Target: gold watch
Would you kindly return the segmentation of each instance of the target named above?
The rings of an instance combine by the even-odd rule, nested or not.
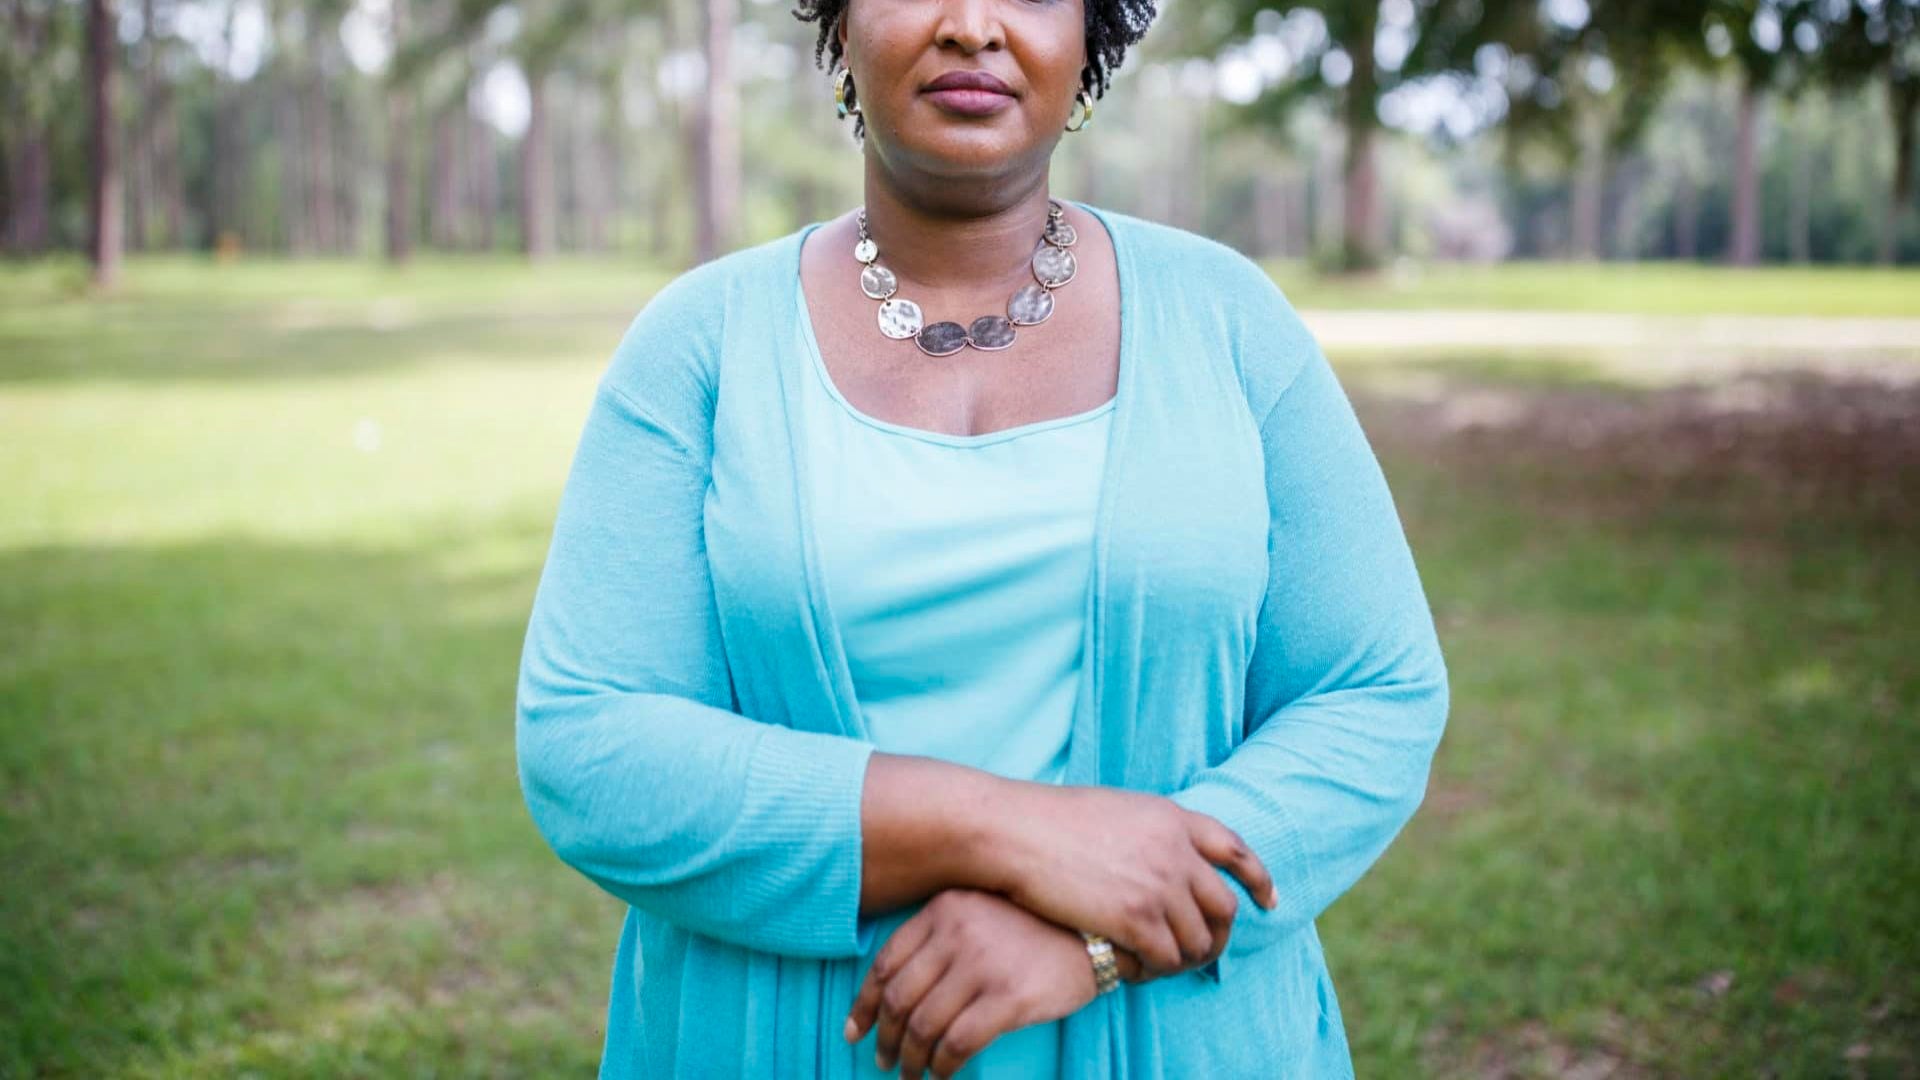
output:
[[[1115,990],[1120,980],[1118,965],[1111,942],[1104,936],[1080,930],[1090,957],[1096,981],[1097,996]]]

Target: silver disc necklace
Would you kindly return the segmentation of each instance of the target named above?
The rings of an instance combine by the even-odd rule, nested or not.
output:
[[[922,351],[933,356],[948,356],[967,346],[989,351],[1007,348],[1015,341],[1015,327],[1042,323],[1054,310],[1053,290],[1071,281],[1078,266],[1069,249],[1077,240],[1075,228],[1064,220],[1064,208],[1057,200],[1049,199],[1048,220],[1029,264],[1036,281],[1024,285],[1009,297],[1006,315],[990,314],[978,317],[966,326],[947,320],[926,325],[918,303],[897,295],[897,277],[878,262],[878,246],[869,235],[865,207],[858,214],[858,239],[853,253],[862,266],[860,281],[864,294],[881,302],[876,315],[881,332],[890,339],[913,338]]]

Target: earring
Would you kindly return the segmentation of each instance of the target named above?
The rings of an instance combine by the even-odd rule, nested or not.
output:
[[[856,101],[851,107],[848,103],[853,96],[850,67],[841,66],[834,80],[834,95],[837,118],[843,120],[850,115],[857,116],[863,115]]]
[[[1075,104],[1083,108],[1079,123],[1075,124],[1070,121],[1065,130],[1069,132],[1079,131],[1090,122],[1093,111],[1093,103],[1084,88],[1077,92],[1075,99]]]

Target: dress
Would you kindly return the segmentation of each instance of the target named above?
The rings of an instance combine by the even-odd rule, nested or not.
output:
[[[857,1077],[853,1055],[830,1052],[882,923],[860,914],[863,781],[874,746],[830,607],[811,501],[812,452],[802,423],[809,370],[796,286],[801,240],[817,223],[685,271],[644,303],[595,387],[560,499],[523,646],[513,716],[518,781],[536,833],[564,865],[626,904],[612,959],[600,1075],[617,1078]],[[1109,231],[1119,275],[1120,370],[1095,513],[1080,689],[1073,706],[1064,781],[1160,794],[1235,830],[1274,875],[1278,904],[1262,909],[1224,869],[1238,903],[1227,948],[1212,966],[1114,990],[1060,1021],[1060,1076],[1074,1080],[1351,1077],[1347,1031],[1315,921],[1382,856],[1421,803],[1449,710],[1448,676],[1431,612],[1384,476],[1336,375],[1271,277],[1235,249],[1192,232],[1078,202]]]
[[[1094,523],[1114,400],[1078,413],[978,435],[955,435],[888,422],[859,410],[836,388],[807,327],[802,326],[812,378],[803,378],[803,424],[808,451],[810,511],[832,623],[846,654],[858,710],[877,750],[951,760],[1011,778],[1056,783],[1065,778],[1072,718],[1080,687]],[[998,1037],[957,1073],[967,1080],[1037,1080],[1058,1075],[1060,1024],[1056,1021],[1025,1027]],[[823,1031],[823,1055],[852,1054],[854,1075],[872,1080],[886,1075],[874,1063],[878,1025],[852,1048],[833,1030]],[[923,905],[915,904],[880,918],[860,976],[893,931]]]

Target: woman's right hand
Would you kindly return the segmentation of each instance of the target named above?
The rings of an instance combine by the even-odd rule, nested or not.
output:
[[[1109,787],[1020,784],[1006,808],[1018,824],[1002,831],[997,846],[1005,875],[996,890],[1035,914],[1061,924],[1104,935],[1139,957],[1148,977],[1160,977],[1207,964],[1225,950],[1238,900],[1215,867],[1229,871],[1265,909],[1278,902],[1268,870],[1237,834],[1212,817],[1186,809],[1164,797]]]

